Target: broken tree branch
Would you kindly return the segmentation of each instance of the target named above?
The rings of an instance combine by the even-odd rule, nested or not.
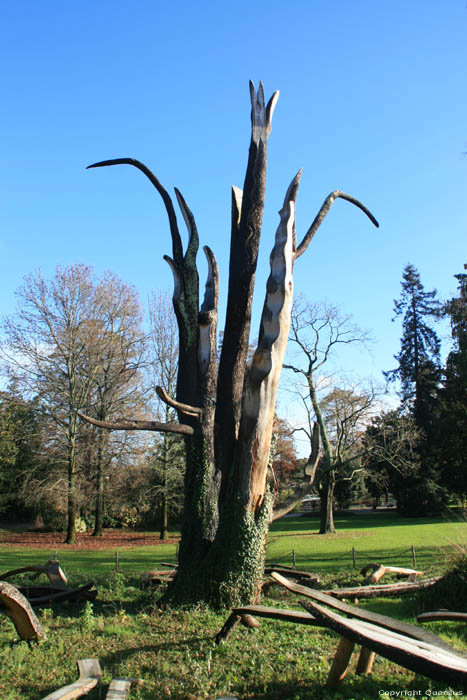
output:
[[[95,426],[109,430],[114,430],[137,431],[142,430],[151,431],[168,432],[189,435],[194,435],[194,429],[187,425],[172,423],[162,423],[154,421],[145,421],[141,420],[123,421],[113,423],[97,420],[79,412],[79,417],[83,420]]]
[[[133,166],[140,170],[150,181],[156,189],[162,198],[168,215],[171,234],[172,239],[173,253],[174,258],[177,263],[183,259],[183,250],[174,207],[170,196],[158,179],[147,166],[138,160],[131,158],[120,158],[101,161],[88,166],[86,169],[116,165],[125,164]]]
[[[194,416],[199,416],[203,413],[201,408],[182,403],[177,401],[168,395],[166,391],[162,387],[158,386],[156,388],[156,392],[160,399],[166,404],[187,415]]]
[[[331,207],[336,198],[341,198],[350,202],[362,210],[368,217],[376,227],[379,227],[379,223],[372,214],[360,201],[349,195],[339,190],[335,190],[326,198],[312,224],[305,235],[302,241],[298,247],[295,254],[295,259],[301,256],[306,250],[315,234]]]

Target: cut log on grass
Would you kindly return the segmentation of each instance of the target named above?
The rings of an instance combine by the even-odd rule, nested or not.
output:
[[[217,644],[221,641],[227,641],[233,631],[244,615],[252,615],[256,617],[271,619],[281,621],[316,626],[320,625],[313,616],[306,612],[295,610],[276,608],[265,606],[253,605],[236,608],[234,608],[221,629],[217,634],[215,638]]]
[[[428,630],[393,618],[376,613],[348,604],[321,591],[317,591],[288,580],[284,577],[275,573],[272,576],[283,586],[296,594],[304,596],[320,603],[322,603],[356,619],[375,624],[390,631],[398,633],[426,643],[435,645],[441,649],[445,649],[448,653],[456,653],[461,656],[465,656],[462,652],[458,652],[446,642],[439,637]]]
[[[380,564],[370,563],[363,567],[360,573],[371,583],[375,584],[387,573],[395,573],[409,578],[410,582],[420,575],[424,572],[409,568],[387,566]]]
[[[467,622],[467,612],[459,612],[453,611],[442,610],[424,613],[417,616],[417,621],[423,623],[423,622],[442,621],[448,621]]]
[[[79,673],[79,677],[76,682],[61,688],[44,697],[42,700],[74,700],[85,695],[99,683],[102,677],[102,673],[98,659],[82,659],[77,662]]]
[[[0,608],[12,621],[18,634],[22,640],[31,640],[46,639],[46,636],[40,623],[26,598],[19,592],[17,588],[6,582],[0,581]]]
[[[307,600],[300,603],[325,626],[336,632],[347,640],[358,644],[410,670],[432,679],[452,683],[467,684],[467,659],[432,644],[425,643],[360,620],[350,620],[326,609],[314,602]]]
[[[126,700],[128,697],[132,683],[132,681],[128,679],[117,678],[112,680],[108,689],[106,697],[106,700]]]

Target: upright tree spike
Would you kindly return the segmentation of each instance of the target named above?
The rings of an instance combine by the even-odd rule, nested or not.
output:
[[[252,139],[258,145],[261,139],[265,143],[271,131],[272,116],[279,97],[279,91],[275,91],[266,106],[265,104],[263,83],[260,80],[258,91],[255,90],[254,84],[251,80],[249,83],[250,89],[250,96],[252,109],[251,113],[252,131]]]
[[[217,312],[218,300],[218,267],[216,259],[213,252],[209,246],[204,246],[203,248],[208,264],[208,273],[205,288],[205,295],[203,303],[201,307],[201,312],[216,310]]]
[[[323,203],[318,213],[297,249],[295,259],[301,256],[306,250],[315,234],[331,207],[336,198],[341,198],[346,200],[358,207],[363,211],[376,227],[380,225],[373,215],[360,201],[349,195],[339,190],[336,190],[330,193]]]
[[[295,214],[295,203],[292,197],[297,191],[299,173],[288,188],[280,215],[280,221],[270,259],[271,272],[267,282],[267,290],[261,319],[259,340],[247,378],[244,395],[242,416],[238,445],[238,461],[240,477],[240,487],[242,500],[248,502],[250,509],[257,509],[262,503],[264,496],[270,445],[278,385],[289,332],[293,290],[293,229]]]

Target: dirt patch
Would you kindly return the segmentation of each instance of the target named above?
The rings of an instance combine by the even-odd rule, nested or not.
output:
[[[16,531],[0,532],[0,546],[8,545],[16,547],[24,547],[51,550],[59,548],[63,550],[93,550],[118,549],[147,546],[155,546],[163,544],[179,542],[176,538],[161,541],[157,534],[146,533],[129,530],[120,530],[106,529],[101,537],[93,537],[91,532],[77,534],[77,543],[72,545],[64,543],[65,537],[64,533],[46,533],[26,531],[20,532]]]

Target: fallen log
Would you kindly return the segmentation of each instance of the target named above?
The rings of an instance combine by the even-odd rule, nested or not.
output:
[[[417,621],[420,622],[445,621],[450,621],[467,622],[467,612],[460,612],[444,610],[439,610],[441,611],[436,611],[423,613],[417,616]]]
[[[141,576],[143,586],[148,586],[152,585],[155,586],[167,583],[173,579],[175,574],[175,569],[171,571],[163,570],[156,570],[143,573]]]
[[[442,579],[442,575],[414,582],[351,587],[324,591],[328,594],[340,599],[344,598],[357,599],[403,595],[418,590],[433,586]]]

